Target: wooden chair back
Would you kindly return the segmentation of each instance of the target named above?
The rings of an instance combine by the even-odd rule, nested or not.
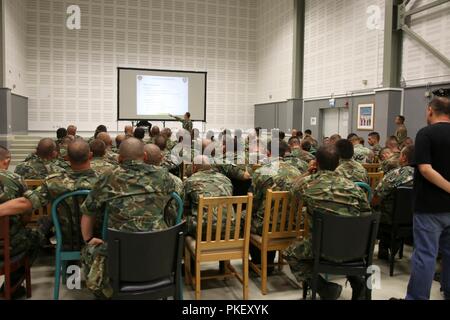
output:
[[[373,164],[363,164],[364,168],[366,169],[368,173],[378,173],[380,169],[381,165],[379,163],[375,163]]]
[[[369,178],[369,182],[370,186],[372,189],[374,191],[378,185],[382,180],[384,176],[384,172],[378,172],[376,173],[368,173]]]

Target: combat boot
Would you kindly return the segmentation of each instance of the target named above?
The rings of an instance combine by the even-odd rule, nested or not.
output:
[[[340,297],[342,290],[342,286],[339,285],[331,282],[329,282],[324,279],[319,275],[318,277],[317,284],[317,292],[322,300],[336,300]]]
[[[365,294],[367,289],[365,283],[364,278],[357,276],[348,276],[347,278],[352,288],[352,300],[365,300]]]

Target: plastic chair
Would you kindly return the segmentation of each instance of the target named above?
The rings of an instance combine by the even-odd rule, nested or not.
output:
[[[366,192],[369,203],[372,201],[373,194],[372,191],[371,187],[366,183],[360,182],[356,182],[355,184]]]
[[[76,261],[80,260],[80,251],[83,244],[81,233],[81,220],[80,203],[77,198],[86,198],[90,192],[89,190],[81,190],[73,192],[67,193],[56,199],[52,206],[52,219],[55,227],[57,244],[56,247],[54,296],[54,300],[59,300],[59,294],[61,275],[61,269],[63,269],[63,281],[66,279],[66,273],[67,261]],[[69,214],[68,218],[70,225],[71,238],[68,244],[63,235],[60,222],[60,218],[57,210],[60,205],[64,207],[66,214]],[[75,201],[71,201],[72,209],[66,200],[71,198]]]
[[[368,268],[372,265],[374,248],[377,234],[380,216],[379,213],[356,217],[341,216],[319,211],[314,211],[313,217],[312,247],[314,259],[314,263],[311,287],[312,287],[312,299],[316,300],[318,274],[322,273],[349,276],[365,276],[366,283],[369,277]],[[366,299],[371,300],[371,290],[367,287],[366,294]],[[304,282],[304,297],[306,296],[307,284]]]
[[[181,265],[186,223],[185,222],[166,230],[156,232],[136,233],[122,232],[110,229],[107,232],[109,274],[114,292],[113,298],[120,299],[155,299],[172,297],[176,300],[183,300],[182,293],[183,289],[181,275]]]

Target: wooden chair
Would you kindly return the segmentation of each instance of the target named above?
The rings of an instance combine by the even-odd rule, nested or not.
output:
[[[376,173],[368,173],[369,178],[369,182],[370,186],[372,189],[374,191],[378,185],[382,180],[384,176],[384,172],[378,172]]]
[[[47,206],[39,209],[32,212],[31,218],[29,223],[30,227],[37,226],[37,223],[42,217],[51,215],[51,204]],[[42,180],[25,180],[25,184],[26,184],[29,190],[34,190],[41,186],[42,185],[44,181]]]
[[[0,275],[4,275],[4,293],[0,295],[0,296],[7,300],[11,300],[12,295],[21,285],[25,279],[26,285],[26,297],[30,299],[32,294],[31,283],[30,263],[26,252],[15,257],[11,257],[10,252],[10,224],[9,217],[0,217],[0,250],[2,250],[3,257],[3,261],[0,260]],[[24,279],[22,279],[16,284],[12,286],[11,279],[11,273],[21,268],[23,266],[25,269],[25,274]]]
[[[268,252],[278,251],[278,267],[281,270],[283,264],[282,251],[291,245],[294,240],[304,238],[308,231],[307,215],[303,216],[303,204],[291,199],[289,192],[275,192],[269,189],[266,194],[264,220],[262,235],[251,234],[250,242],[261,251],[261,265],[257,265],[250,261],[250,267],[261,276],[262,283],[261,286],[261,291],[263,295],[267,295],[267,266],[268,268],[267,258]]]
[[[379,163],[375,163],[373,164],[363,164],[364,168],[366,169],[368,173],[375,173],[379,172],[381,165]]]
[[[201,196],[199,200],[198,213],[197,234],[196,239],[190,236],[186,237],[185,258],[185,275],[187,284],[191,283],[195,289],[195,296],[196,300],[200,300],[201,286],[201,280],[205,279],[235,277],[243,284],[243,299],[248,300],[249,264],[249,251],[250,229],[253,196],[250,192],[247,196],[239,197],[229,197],[207,198]],[[225,262],[225,274],[214,275],[201,277],[201,262]],[[242,276],[236,272],[230,263],[230,260],[242,259],[243,267],[243,272]],[[223,227],[221,222],[214,226],[213,221],[213,211],[217,211],[217,221],[223,221],[223,208],[226,207],[226,222]],[[247,208],[247,213],[245,217],[244,229],[241,233],[241,219],[243,215],[242,209],[245,204]],[[191,255],[195,262],[195,278],[191,273]],[[204,210],[207,210],[207,224],[203,225]],[[234,214],[235,222],[231,222]],[[234,233],[231,232],[234,224]],[[213,237],[213,227],[215,230]],[[225,232],[222,231],[225,226]]]

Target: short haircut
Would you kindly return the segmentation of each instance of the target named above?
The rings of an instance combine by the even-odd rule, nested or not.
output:
[[[333,135],[329,138],[330,142],[335,143],[343,138],[338,134],[335,134]]]
[[[11,155],[10,151],[6,148],[2,146],[0,146],[0,161],[3,161],[11,158]]]
[[[147,154],[147,158],[146,163],[150,164],[151,165],[158,166],[161,164],[162,156],[161,149],[156,145],[152,144],[148,144],[144,146],[144,150]]]
[[[107,129],[105,125],[99,125],[96,129],[94,136],[95,140],[97,138],[98,134],[103,133],[101,132],[105,132],[106,134],[107,130]]]
[[[117,135],[115,139],[116,143],[116,147],[119,148],[121,143],[126,139],[126,136],[124,134],[121,134]]]
[[[302,138],[303,136],[303,132],[301,131],[297,131],[297,137]]]
[[[103,141],[99,139],[94,139],[90,144],[90,149],[93,154],[93,157],[104,157],[104,156],[106,153],[106,145]]]
[[[286,136],[285,132],[283,131],[279,131],[279,138],[280,140],[284,140]]]
[[[360,139],[361,138],[356,135],[353,136],[349,139],[348,140],[353,143],[354,142],[356,142],[361,143]]]
[[[372,132],[367,136],[374,138],[379,142],[381,138],[379,133],[377,132]]]
[[[379,153],[380,160],[381,159],[383,159],[385,154],[388,153],[392,153],[392,150],[390,148],[386,147],[384,148],[382,148]]]
[[[59,128],[56,132],[57,139],[62,139],[68,135],[67,129],[65,128]]]
[[[342,140],[337,141],[335,146],[337,152],[340,159],[349,160],[353,158],[354,154],[354,149],[353,145],[350,141],[345,139],[340,139]]]
[[[291,137],[289,140],[288,144],[291,146],[300,146],[301,144],[300,139],[297,137]]]
[[[450,99],[446,97],[437,97],[439,98],[434,98],[430,103],[429,105],[436,114],[441,115],[445,115],[449,117],[450,117]]]
[[[186,115],[189,119],[191,117],[191,113],[190,112],[186,112]]]
[[[159,147],[160,150],[163,151],[167,148],[167,141],[165,137],[161,135],[160,135],[156,137],[155,140],[154,144]]]
[[[353,133],[351,133],[347,136],[347,140],[350,140],[355,137],[358,137],[357,134]]]
[[[304,151],[308,151],[309,152],[311,150],[312,146],[311,142],[307,140],[304,140],[301,145],[301,146]]]
[[[155,137],[159,135],[160,133],[160,128],[157,126],[153,126],[150,131],[150,135],[153,137]]]
[[[134,137],[140,140],[144,139],[145,135],[145,129],[141,127],[137,128],[136,128],[134,132]]]
[[[396,136],[390,136],[386,141],[386,146],[393,147],[398,147],[399,145],[398,140]]]
[[[405,156],[407,160],[408,164],[410,164],[411,165],[413,163],[414,159],[415,148],[414,145],[409,145],[402,149],[401,154]]]
[[[305,134],[310,135],[312,135],[312,131],[308,129],[306,131],[305,129]]]
[[[135,138],[129,138],[121,143],[119,151],[120,157],[124,160],[122,161],[135,160],[139,160],[143,158],[144,158],[144,144],[139,140]]]
[[[403,125],[404,121],[405,123],[406,118],[404,116],[400,115],[397,116]]]
[[[319,169],[322,170],[335,171],[336,169],[339,165],[339,156],[336,147],[333,145],[328,145],[320,148],[319,149],[316,154],[316,160],[318,164]]]
[[[359,140],[360,144],[364,146],[365,142],[365,139],[361,137],[359,137]]]
[[[287,143],[283,140],[279,140],[279,147],[278,151],[279,153],[279,157],[284,157],[289,150],[289,147]],[[268,144],[268,150],[271,151],[272,155],[274,152],[274,150],[272,150],[273,141],[269,141]]]
[[[76,164],[83,164],[88,161],[90,152],[90,148],[88,144],[88,143],[81,139],[77,139],[69,144],[67,149],[67,153],[70,161]]]
[[[41,158],[46,159],[51,158],[53,154],[56,150],[56,146],[55,142],[51,139],[50,138],[46,138],[39,141],[36,151],[36,154]]]

